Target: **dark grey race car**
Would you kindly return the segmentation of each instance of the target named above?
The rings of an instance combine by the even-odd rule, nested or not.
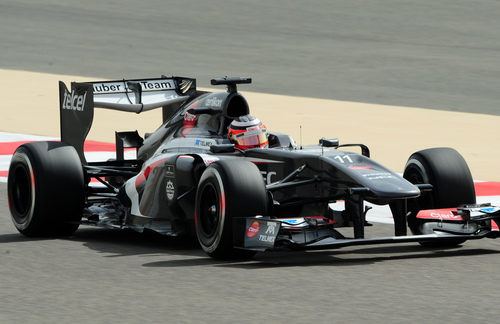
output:
[[[233,119],[250,113],[247,101],[237,90],[237,84],[251,82],[250,78],[226,78],[212,80],[212,85],[227,85],[227,92],[198,92],[194,78],[164,77],[153,79],[72,83],[71,92],[60,81],[61,142],[36,142],[21,145],[13,155],[8,176],[8,197],[13,222],[21,233],[28,236],[71,235],[81,223],[119,229],[150,230],[170,236],[195,235],[204,251],[214,258],[229,258],[252,255],[256,251],[287,249],[321,249],[364,244],[404,242],[439,245],[457,245],[469,239],[500,236],[495,222],[500,216],[500,208],[487,205],[476,205],[473,181],[467,164],[457,152],[450,148],[434,148],[417,152],[410,156],[402,177],[370,159],[369,149],[363,144],[339,144],[338,139],[321,139],[319,145],[299,149],[288,135],[269,132],[269,148],[238,149],[228,141],[227,129]],[[83,145],[92,123],[94,107],[139,112],[162,107],[164,124],[143,139],[135,132],[116,132],[116,159],[100,162],[86,162]],[[365,202],[390,206],[394,220],[395,236],[365,239],[366,213]],[[125,148],[137,148],[137,159],[124,159]],[[352,237],[345,237],[336,228],[353,227]],[[329,204],[344,201],[344,210],[334,210]],[[357,147],[361,154],[340,150],[347,147]],[[414,235],[406,235],[408,226]]]

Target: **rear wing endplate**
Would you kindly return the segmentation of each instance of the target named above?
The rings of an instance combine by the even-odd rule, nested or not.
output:
[[[155,79],[144,79],[86,82],[84,83],[71,82],[71,92],[61,80],[59,84],[60,106],[60,119],[61,141],[74,146],[79,155],[82,163],[86,164],[83,146],[93,121],[94,108],[101,108],[138,113],[162,107],[163,111],[163,122],[169,119],[196,89],[196,80],[191,78],[175,77],[163,77]]]

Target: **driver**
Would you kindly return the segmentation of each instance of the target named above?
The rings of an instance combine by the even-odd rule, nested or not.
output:
[[[245,150],[251,148],[266,148],[269,144],[266,127],[262,124],[260,120],[253,116],[249,115],[244,115],[235,118],[231,123],[228,130],[229,140],[234,144],[236,148]]]

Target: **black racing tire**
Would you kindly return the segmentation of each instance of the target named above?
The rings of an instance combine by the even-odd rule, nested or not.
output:
[[[267,195],[264,182],[261,173],[253,163],[242,160],[232,160],[230,161],[218,161],[213,163],[203,172],[197,189],[195,207],[195,227],[198,240],[202,248],[209,256],[219,259],[230,259],[253,256],[256,252],[233,248],[233,232],[232,221],[233,217],[243,217],[267,214]]]
[[[422,231],[422,222],[416,217],[419,211],[425,209],[453,208],[463,204],[472,204],[476,203],[476,197],[474,184],[472,176],[468,166],[463,157],[455,150],[451,148],[432,148],[416,152],[411,155],[405,167],[403,177],[413,184],[420,184],[427,183],[433,186],[433,191],[423,192],[419,198],[408,200],[408,226],[414,235],[429,234]],[[444,246],[455,246],[464,242],[465,240],[458,239],[435,242],[421,242],[420,245],[437,247]]]
[[[8,176],[8,198],[12,221],[19,232],[29,237],[53,236],[67,236],[72,234],[78,229],[81,219],[85,200],[84,183],[84,175],[82,165],[76,150],[72,146],[59,142],[35,142],[25,144],[17,148],[11,160]]]

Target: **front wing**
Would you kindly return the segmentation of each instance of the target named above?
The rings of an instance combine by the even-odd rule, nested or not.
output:
[[[357,245],[388,244],[393,243],[426,242],[439,241],[443,243],[447,241],[468,240],[486,238],[495,238],[500,236],[500,232],[496,224],[500,222],[500,208],[488,205],[470,205],[453,209],[433,210],[421,211],[417,217],[426,220],[425,226],[430,233],[421,235],[412,235],[369,238],[347,238],[334,229],[334,221],[324,217],[274,218],[262,216],[238,218],[233,219],[233,227],[234,247],[243,249],[258,251],[267,251],[288,249],[297,250],[310,250],[329,249]]]

